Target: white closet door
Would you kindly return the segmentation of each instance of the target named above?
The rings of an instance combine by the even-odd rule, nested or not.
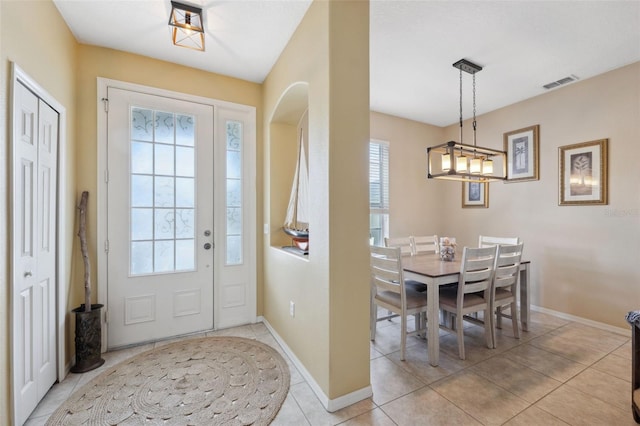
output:
[[[22,85],[17,83],[14,87],[14,113],[12,193],[13,273],[12,287],[13,319],[13,341],[12,356],[15,416],[19,424],[23,423],[56,380],[56,336],[55,327],[56,261],[56,225],[58,113]]]

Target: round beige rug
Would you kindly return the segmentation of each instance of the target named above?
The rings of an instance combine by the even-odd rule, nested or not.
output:
[[[208,337],[172,343],[137,355],[105,371],[75,393],[49,417],[47,425],[193,425],[267,425],[273,420],[287,395],[290,379],[287,363],[275,349],[258,341],[236,337]]]

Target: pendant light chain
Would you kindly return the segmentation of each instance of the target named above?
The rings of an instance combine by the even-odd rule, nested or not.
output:
[[[462,97],[462,70],[460,67],[459,78],[459,116],[460,138],[460,143],[463,143],[463,118]]]
[[[475,71],[473,74],[473,136],[474,146],[476,146],[476,94],[476,82]]]

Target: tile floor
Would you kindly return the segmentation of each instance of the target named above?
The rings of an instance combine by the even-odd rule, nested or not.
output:
[[[498,349],[485,348],[482,328],[471,325],[465,328],[467,360],[458,359],[456,337],[441,332],[440,367],[431,367],[428,363],[426,341],[412,337],[408,339],[407,360],[399,361],[399,325],[397,320],[379,322],[376,341],[371,344],[371,380],[373,397],[333,413],[326,412],[300,373],[288,359],[266,327],[262,323],[213,332],[207,335],[232,335],[256,339],[277,348],[289,363],[291,371],[291,384],[289,393],[273,425],[507,425],[635,425],[630,408],[631,401],[630,388],[631,354],[630,337],[613,333],[543,314],[533,312],[530,332],[522,333],[520,341],[513,338],[509,326],[498,332]],[[70,374],[63,382],[55,385],[36,409],[26,425],[43,425],[51,413],[74,391],[105,369],[135,354],[166,343],[159,342],[104,354],[105,366],[84,374]]]

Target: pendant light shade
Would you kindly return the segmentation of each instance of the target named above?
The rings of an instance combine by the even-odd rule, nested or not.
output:
[[[459,172],[466,172],[467,170],[467,158],[463,156],[460,156],[456,157],[456,171]]]
[[[480,182],[488,182],[506,179],[506,152],[476,145],[475,93],[475,74],[483,68],[465,59],[460,60],[452,65],[459,70],[460,78],[460,142],[451,141],[427,148],[427,161],[428,165],[427,178],[432,179],[439,179]],[[463,71],[473,75],[473,145],[463,143],[462,136],[463,123],[462,116],[462,79]],[[455,167],[451,167],[454,158]]]
[[[475,174],[480,174],[481,172],[481,159],[477,158],[474,158],[470,160],[470,173]]]
[[[441,161],[442,165],[442,169],[445,171],[449,171],[451,168],[451,155],[449,154],[443,154],[442,157]]]
[[[482,161],[482,174],[484,175],[488,175],[493,174],[493,161],[489,159],[487,159]]]
[[[204,51],[204,30],[202,16],[202,9],[197,7],[181,3],[175,1],[171,1],[171,11],[168,24],[172,27],[172,40],[173,44],[179,46],[201,51]]]

